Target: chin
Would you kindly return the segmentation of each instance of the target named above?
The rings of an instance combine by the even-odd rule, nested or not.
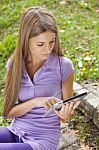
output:
[[[44,60],[48,59],[49,55],[43,55],[41,59]]]

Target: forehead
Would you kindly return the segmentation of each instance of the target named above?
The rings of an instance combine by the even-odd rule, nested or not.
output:
[[[35,37],[33,37],[29,40],[33,40],[35,42],[44,42],[49,41],[55,38],[56,37],[56,33],[49,31],[42,33]]]

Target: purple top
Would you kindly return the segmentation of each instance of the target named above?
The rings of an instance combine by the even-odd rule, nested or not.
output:
[[[32,80],[32,82],[30,78],[25,67],[25,63],[23,63],[22,75],[21,84],[18,97],[20,101],[24,102],[30,99],[32,99],[36,97],[41,97],[54,96],[61,99],[61,82],[67,79],[70,74],[73,70],[73,66],[71,60],[65,57],[52,54],[51,54],[41,67],[35,74]],[[59,117],[53,112],[47,117],[42,116],[44,115],[46,111],[44,107],[38,107],[31,109],[29,112],[24,115],[20,117],[15,117],[12,122],[8,129],[12,132],[19,136],[23,141],[23,142],[28,143],[32,146],[33,150],[57,150],[58,148],[59,141],[60,137],[60,124]],[[10,63],[8,61],[7,67],[8,67]]]

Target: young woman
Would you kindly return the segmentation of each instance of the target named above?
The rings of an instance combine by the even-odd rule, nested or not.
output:
[[[6,66],[7,70],[6,77],[5,89],[4,98],[4,108],[3,113],[4,117],[8,118],[12,118],[12,124],[8,127],[0,127],[0,150],[21,150],[22,148],[25,150],[57,150],[60,138],[60,120],[64,122],[68,120],[73,113],[75,109],[79,103],[79,101],[68,103],[62,106],[61,110],[55,110],[45,118],[44,115],[49,108],[55,103],[68,98],[73,95],[73,66],[71,60],[63,56],[62,52],[60,48],[58,33],[55,18],[51,15],[49,11],[43,8],[39,7],[32,7],[27,9],[26,9],[21,18],[19,32],[18,40],[15,51],[9,59]]]

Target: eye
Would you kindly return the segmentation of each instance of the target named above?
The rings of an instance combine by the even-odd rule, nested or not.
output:
[[[43,46],[45,44],[37,44],[37,46]]]
[[[55,40],[51,41],[50,40],[50,44],[55,42]]]

